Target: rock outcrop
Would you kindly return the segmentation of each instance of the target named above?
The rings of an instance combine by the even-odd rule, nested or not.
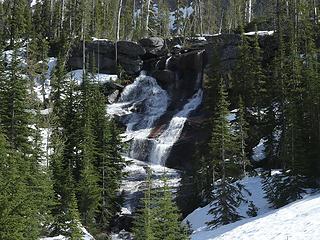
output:
[[[167,124],[174,114],[181,110],[186,103],[202,85],[203,73],[209,73],[213,67],[224,75],[230,74],[235,67],[239,54],[238,46],[241,44],[241,38],[239,34],[222,34],[224,35],[211,36],[196,38],[176,38],[165,40],[158,37],[143,38],[137,42],[127,41],[120,41],[116,44],[110,41],[104,40],[96,40],[86,43],[86,53],[89,67],[98,69],[100,73],[107,73],[112,74],[116,73],[116,53],[115,49],[117,46],[117,60],[118,68],[128,76],[136,77],[141,70],[145,70],[150,75],[157,79],[158,84],[167,91],[170,97],[171,101],[167,111],[158,121],[157,125],[150,135],[150,139],[156,137],[165,129]],[[191,169],[193,165],[192,160],[194,146],[195,142],[203,141],[208,137],[208,133],[202,130],[201,125],[207,118],[204,112],[200,110],[195,112],[187,122],[181,135],[180,139],[173,147],[167,162],[168,166],[180,169]],[[78,45],[74,46],[68,62],[69,69],[82,69],[82,42]],[[273,36],[262,36],[259,38],[261,47],[265,49],[264,58],[269,59],[273,57],[277,45],[274,40]]]

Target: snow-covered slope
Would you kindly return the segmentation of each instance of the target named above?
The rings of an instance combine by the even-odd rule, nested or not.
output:
[[[262,189],[262,185],[260,176],[254,177],[247,177],[238,182],[247,189],[242,191],[243,197],[249,201],[240,205],[238,209],[238,213],[243,217],[246,218],[250,217],[247,214],[248,206],[251,200],[258,209],[258,215],[260,215],[270,211],[267,201],[264,197],[264,193]],[[196,232],[200,232],[207,229],[207,225],[206,227],[206,222],[213,220],[212,216],[208,212],[210,208],[210,205],[205,206],[205,207],[197,209],[189,215],[187,217],[185,221],[188,221],[191,225],[192,229]]]
[[[247,206],[244,203],[237,211],[245,218],[237,222],[213,229],[207,229],[206,222],[212,220],[212,216],[207,214],[210,207],[209,205],[196,210],[187,217],[184,221],[189,221],[194,231],[191,237],[192,240],[279,240],[320,240],[320,194],[312,196],[307,196],[303,199],[279,209],[273,210],[269,208],[263,194],[260,177],[249,177],[239,181],[252,193],[251,197],[247,195],[249,201],[253,201],[255,205],[259,208],[257,217],[249,218],[246,213]]]

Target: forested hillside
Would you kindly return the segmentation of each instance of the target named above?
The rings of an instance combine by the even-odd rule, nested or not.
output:
[[[147,240],[224,239],[222,233],[232,237],[240,233],[239,239],[249,239],[246,230],[261,226],[255,219],[319,191],[320,163],[320,22],[318,14],[320,4],[319,0],[217,0],[0,0],[0,240],[107,239]],[[306,229],[298,228],[295,234],[284,233],[292,239],[316,239],[316,226],[310,223]],[[320,195],[298,202],[300,209],[304,203],[309,210]],[[320,220],[306,210],[306,222]],[[300,215],[298,222],[290,221],[290,229],[305,222]],[[279,211],[289,216],[294,204]],[[245,222],[250,222],[237,230],[232,227]],[[272,236],[280,236],[278,230],[273,229]]]

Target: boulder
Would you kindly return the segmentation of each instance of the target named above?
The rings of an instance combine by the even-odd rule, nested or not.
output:
[[[159,56],[164,54],[165,52],[164,48],[165,48],[165,40],[159,37],[151,37],[149,38],[144,38],[140,40],[139,39],[139,43],[146,51],[148,53]]]
[[[144,48],[137,43],[136,42],[128,41],[118,41],[117,44],[118,53],[121,54],[126,55],[132,57],[137,57],[145,54],[146,52]]]
[[[100,73],[104,73],[115,74],[116,72],[116,63],[114,58],[110,58],[110,56],[109,55],[99,54],[96,52],[90,52],[88,57],[89,59],[89,69],[91,70],[98,69]]]
[[[239,51],[238,46],[232,45],[227,45],[222,51],[222,55],[220,61],[224,61],[228,60],[237,59],[239,54]]]
[[[114,59],[115,55],[115,45],[112,41],[104,40],[95,40],[88,44],[87,43],[87,48],[89,52],[94,52],[100,55],[103,55],[108,57],[112,59]]]
[[[138,73],[142,70],[143,62],[139,57],[134,58],[126,55],[122,55],[122,54],[118,56],[118,61],[120,65],[121,65],[126,72],[126,73],[131,74],[133,75]]]
[[[70,58],[69,56],[67,63],[68,69],[73,70],[82,69],[83,65],[82,55],[81,57],[79,56],[71,56]]]

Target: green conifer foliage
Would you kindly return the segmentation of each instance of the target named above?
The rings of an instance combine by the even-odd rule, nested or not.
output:
[[[158,190],[158,198],[155,203],[156,207],[155,208],[156,220],[155,231],[156,239],[173,240],[185,240],[189,239],[188,235],[186,234],[186,230],[184,226],[180,223],[181,217],[179,211],[175,202],[174,201],[172,191],[169,186],[167,177],[165,171],[162,177],[162,182],[163,186]]]
[[[146,189],[144,193],[144,197],[141,200],[142,204],[142,208],[138,211],[138,215],[136,218],[134,223],[133,234],[136,240],[155,240],[156,238],[155,234],[156,222],[156,218],[154,202],[154,194],[152,178],[152,170],[148,168],[147,171],[146,185]]]
[[[215,177],[213,179],[213,185],[215,190],[212,193],[212,197],[211,208],[208,212],[213,215],[214,219],[213,221],[206,223],[211,227],[215,227],[234,222],[242,218],[237,212],[236,209],[243,199],[240,189],[232,184],[232,177],[228,177],[230,176],[229,166],[233,166],[237,164],[234,158],[235,148],[235,143],[230,124],[227,118],[229,114],[227,96],[225,89],[222,81],[219,88],[219,100],[217,103],[213,124],[212,136],[210,145],[212,153],[212,165],[215,171],[219,171],[221,178],[217,183]]]
[[[236,124],[235,128],[236,132],[236,139],[239,144],[238,148],[237,146],[237,150],[239,157],[240,163],[242,166],[244,176],[245,176],[247,172],[247,168],[250,164],[250,162],[247,156],[246,149],[247,144],[246,143],[248,136],[248,124],[245,118],[245,110],[242,98],[240,96],[239,103],[239,107],[238,111],[236,115],[236,120],[235,118]]]

